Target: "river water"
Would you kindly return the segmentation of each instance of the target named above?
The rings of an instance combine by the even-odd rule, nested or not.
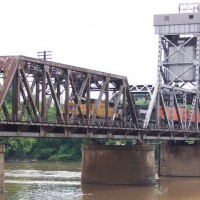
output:
[[[124,186],[102,185],[81,185],[81,163],[60,163],[38,162],[18,162],[16,163],[5,163],[5,177],[6,199],[9,200],[77,200],[200,200],[200,178],[160,178],[156,186],[147,186],[143,187],[135,186]]]

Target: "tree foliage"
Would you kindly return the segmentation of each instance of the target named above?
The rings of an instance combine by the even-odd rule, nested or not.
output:
[[[84,141],[81,139],[68,139],[62,138],[64,139],[50,138],[22,138],[11,137],[7,138],[0,138],[0,144],[4,144],[6,146],[5,159],[10,159],[14,160],[19,159],[21,160],[26,159],[36,159],[40,160],[57,161],[77,161],[81,159],[81,145]]]

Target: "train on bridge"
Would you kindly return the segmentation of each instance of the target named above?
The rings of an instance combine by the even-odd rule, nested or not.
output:
[[[171,115],[173,116],[172,119],[175,123],[179,123],[181,119],[183,121],[188,121],[191,115],[191,112],[189,108],[181,108],[183,107],[178,108],[179,116],[178,115],[176,109],[176,108],[171,109],[170,107],[165,107],[165,109],[160,106],[159,109],[159,120],[161,123],[165,121],[166,116],[169,120]],[[138,113],[138,118],[140,122],[143,122],[146,116],[147,111],[149,107],[149,105],[136,105],[137,115]],[[100,119],[104,119],[106,115],[105,111],[106,103],[102,101],[99,105],[97,112],[96,117]],[[80,107],[83,116],[86,116],[86,99],[82,97]],[[90,99],[90,116],[92,116],[94,112],[97,99]],[[121,106],[120,104],[115,114],[115,118],[116,120],[122,118],[122,113]],[[111,117],[112,115],[114,104],[111,100],[109,103],[108,112],[108,117]],[[156,110],[154,107],[152,113],[151,118],[151,122],[154,123],[156,122]],[[75,103],[74,102],[70,102],[69,105],[69,110],[71,114],[75,105]],[[195,114],[195,110],[192,114],[191,122],[195,122],[196,112]],[[80,117],[78,109],[76,110],[76,115]],[[198,115],[199,123],[200,121],[200,113],[199,111]],[[179,118],[180,115],[180,120]]]
[[[106,103],[102,101],[99,105],[97,111],[96,117],[101,119],[105,118],[106,114]],[[86,111],[87,107],[86,100],[87,99],[83,98],[81,100],[80,108],[83,116],[86,116]],[[90,99],[90,116],[92,116],[95,111],[96,107],[96,103],[97,99]],[[108,117],[110,117],[112,116],[113,108],[115,104],[113,102],[109,102],[108,111]],[[74,102],[69,102],[69,113],[73,113],[73,111],[75,104]],[[122,110],[121,112],[120,105],[119,108],[115,114],[115,119],[119,119],[121,115]],[[77,109],[75,114],[79,116],[79,112]]]
[[[174,122],[175,123],[179,123],[181,119],[181,121],[189,121],[191,117],[191,121],[189,122],[196,122],[196,118],[198,118],[199,119],[198,122],[200,123],[200,111],[196,116],[196,112],[191,113],[191,110],[188,108],[178,108],[179,116],[178,115],[176,110],[177,109],[173,107],[171,110],[171,107],[165,107],[165,109],[160,106],[159,109],[159,120],[161,123],[165,121],[166,118],[169,119],[171,118],[171,114],[172,115],[172,119]],[[139,121],[143,122],[146,116],[147,111],[149,107],[149,105],[136,105],[136,106],[138,113],[139,118],[138,116]],[[156,122],[156,110],[157,109],[153,108],[152,114],[150,119],[151,121],[152,122]],[[180,115],[180,119],[179,117]],[[172,111],[172,114],[171,113]]]

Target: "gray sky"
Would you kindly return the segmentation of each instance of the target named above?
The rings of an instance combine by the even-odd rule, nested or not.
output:
[[[151,84],[156,82],[157,58],[157,45],[158,37],[154,34],[153,19],[153,14],[178,13],[178,3],[194,2],[190,0],[159,0],[153,1],[145,0],[141,1],[127,0],[36,0],[2,0],[0,14],[0,55],[23,55],[33,57],[37,57],[37,51],[49,50],[53,51],[53,61],[106,72],[127,76],[130,84]]]

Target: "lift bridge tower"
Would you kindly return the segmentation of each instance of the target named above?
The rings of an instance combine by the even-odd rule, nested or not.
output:
[[[162,14],[154,16],[155,33],[159,36],[158,52],[157,81],[144,122],[143,127],[146,128],[151,124],[152,113],[154,112],[155,120],[157,125],[163,124],[169,128],[169,130],[173,130],[178,127],[183,131],[193,130],[197,133],[199,131],[200,113],[199,115],[200,105],[199,97],[200,93],[200,17],[200,3],[179,4],[179,13],[175,14]],[[161,121],[161,114],[162,113],[163,118]]]

